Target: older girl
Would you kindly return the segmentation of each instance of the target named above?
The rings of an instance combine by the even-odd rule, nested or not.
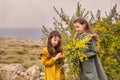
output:
[[[87,21],[83,18],[78,18],[73,21],[75,22],[73,22],[76,29],[76,34],[77,32],[76,38],[81,39],[85,38],[85,36],[90,35],[91,35],[93,36],[91,40],[90,39],[88,46],[90,47],[86,49],[84,49],[84,53],[87,55],[88,59],[87,61],[79,62],[80,77],[80,80],[107,80],[107,78],[102,66],[99,60],[96,48],[96,43],[97,39],[95,35],[94,37],[94,35],[90,29],[90,28]]]

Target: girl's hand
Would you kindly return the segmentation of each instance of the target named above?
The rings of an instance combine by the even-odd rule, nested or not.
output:
[[[56,60],[63,57],[61,53],[58,53],[55,57]]]
[[[65,57],[62,55],[60,55],[59,59],[63,59]]]
[[[60,52],[59,59],[63,59],[64,57]]]

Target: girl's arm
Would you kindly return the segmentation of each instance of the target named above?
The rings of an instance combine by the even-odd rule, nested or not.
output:
[[[97,52],[96,46],[96,42],[94,38],[92,38],[90,42],[90,48],[92,51]]]
[[[49,67],[55,64],[56,60],[54,57],[50,59],[49,58],[48,60],[46,55],[43,55],[41,56],[42,62],[45,66]]]
[[[89,49],[85,51],[86,55],[89,57],[95,56],[97,53],[96,45],[95,40],[93,37],[90,41],[89,45]]]
[[[48,51],[46,47],[40,51],[40,54],[42,62],[45,66],[51,66],[55,64],[56,60],[54,57],[50,59],[47,59]]]

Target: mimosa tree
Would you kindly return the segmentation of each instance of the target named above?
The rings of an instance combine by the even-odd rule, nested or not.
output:
[[[85,10],[87,9],[82,9],[81,5],[78,2],[77,7],[77,8],[73,16],[69,16],[66,14],[65,13],[61,7],[61,10],[59,11],[54,7],[55,12],[56,12],[60,19],[53,18],[54,20],[54,29],[52,28],[48,29],[44,25],[42,30],[43,34],[42,40],[46,42],[48,35],[51,30],[57,30],[61,32],[62,36],[62,42],[64,47],[73,37],[75,33],[75,29],[73,25],[73,20],[78,17],[83,17],[88,20],[89,23],[93,31],[99,35],[99,44],[97,45],[98,49],[98,53],[100,57],[100,59],[103,65],[105,71],[107,75],[109,80],[119,80],[120,78],[120,46],[120,13],[118,13],[116,9],[117,5],[114,6],[109,13],[105,12],[106,16],[102,16],[100,10],[97,11],[96,15],[92,15],[94,14],[90,11]],[[67,74],[71,79],[75,80],[78,79],[74,77]],[[70,73],[74,73],[74,71]]]

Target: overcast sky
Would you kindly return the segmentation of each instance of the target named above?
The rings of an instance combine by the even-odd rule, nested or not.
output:
[[[97,9],[100,9],[102,12],[103,15],[104,11],[109,11],[112,6],[116,4],[117,4],[117,9],[119,12],[120,14],[120,0],[0,0],[0,28],[6,27],[4,28],[21,27],[41,27],[43,25],[50,27],[53,26],[53,17],[55,17],[57,16],[53,8],[53,6],[56,6],[57,9],[63,8],[65,12],[69,15],[72,15],[75,11],[77,2],[79,2],[81,3],[83,8],[85,8],[90,11],[94,11],[92,12],[96,13]]]

